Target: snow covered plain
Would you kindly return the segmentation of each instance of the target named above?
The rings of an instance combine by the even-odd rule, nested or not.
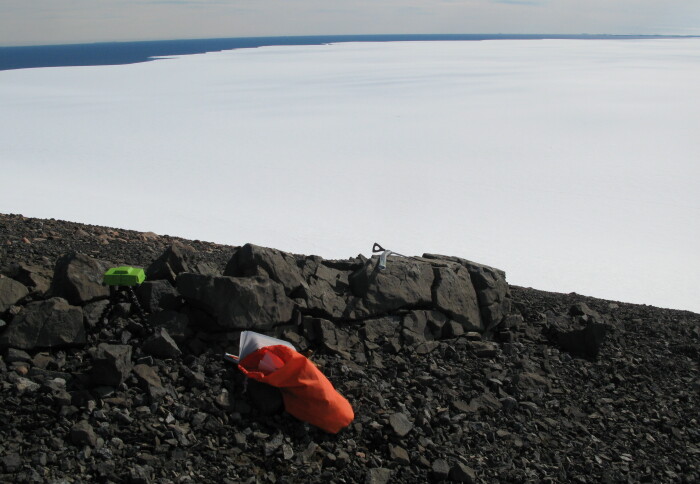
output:
[[[459,256],[505,269],[512,284],[700,312],[700,39],[663,40],[577,40],[367,43],[259,48],[180,57],[124,66],[44,68],[0,72],[0,158],[2,177],[0,212],[120,227],[238,245],[248,242],[294,252],[341,258],[369,252],[373,241],[405,254],[432,252]]]

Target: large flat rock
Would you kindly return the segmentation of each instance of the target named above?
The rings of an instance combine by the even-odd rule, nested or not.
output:
[[[287,297],[282,285],[268,278],[259,276],[243,278],[244,277],[212,276],[190,273],[181,273],[177,279],[177,288],[181,295],[190,303],[202,309],[214,317],[221,327],[227,329],[250,329],[263,331],[291,320],[294,302]]]

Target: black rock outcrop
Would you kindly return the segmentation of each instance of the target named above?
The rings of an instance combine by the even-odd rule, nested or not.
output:
[[[109,268],[109,264],[80,253],[72,252],[62,257],[57,261],[50,290],[51,296],[65,298],[70,304],[79,305],[98,299],[109,297],[109,288],[101,283],[105,272]]]
[[[191,273],[181,273],[177,280],[178,291],[191,304],[202,309],[215,318],[219,326],[224,329],[253,329],[264,331],[291,320],[294,304],[285,294],[282,285],[268,278],[261,277],[241,278],[222,276],[209,276]]]

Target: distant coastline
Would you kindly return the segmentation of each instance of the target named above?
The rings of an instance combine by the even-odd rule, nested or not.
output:
[[[694,38],[698,36],[634,35],[560,35],[528,34],[415,34],[413,35],[338,35],[316,36],[262,37],[197,39],[127,42],[0,47],[0,71],[7,70],[46,67],[115,65],[121,65],[152,61],[160,57],[197,54],[218,51],[268,46],[293,45],[319,45],[344,42],[438,41],[524,40],[565,39],[582,39],[597,40],[606,39],[629,40],[652,39]]]

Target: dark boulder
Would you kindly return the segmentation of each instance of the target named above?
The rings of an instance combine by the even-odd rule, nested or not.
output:
[[[268,277],[282,285],[287,296],[299,288],[304,280],[297,258],[293,255],[279,250],[262,247],[252,244],[246,244],[235,252],[225,268],[223,275],[233,277],[246,277],[263,276]]]
[[[6,277],[0,275],[0,314],[8,310],[10,306],[14,305],[29,294],[29,291],[25,285],[13,279]]]
[[[146,279],[150,281],[157,280],[167,280],[174,284],[178,274],[185,272],[195,272],[195,264],[194,259],[195,251],[192,247],[176,241],[164,251],[160,257],[147,267],[146,271]]]
[[[551,390],[551,382],[545,377],[533,372],[524,372],[517,374],[514,380],[515,387],[519,390],[520,394],[527,396],[548,394]]]
[[[405,343],[411,345],[419,344],[433,339],[433,335],[428,324],[430,315],[433,312],[421,310],[422,311],[411,311],[403,317],[401,334]]]
[[[177,285],[179,291],[188,302],[204,310],[216,318],[218,325],[227,329],[249,329],[265,331],[279,324],[291,321],[294,304],[286,295],[282,285],[268,278],[260,277],[243,278],[222,276],[218,277],[201,275],[190,273],[183,273],[178,276]]]
[[[139,287],[136,292],[138,299],[145,311],[150,313],[154,313],[160,310],[177,310],[182,306],[183,302],[181,297],[173,285],[166,279],[144,281]]]
[[[170,310],[160,311],[152,315],[149,320],[151,326],[164,328],[174,341],[179,344],[185,342],[186,339],[191,336],[192,332],[189,328],[189,318],[186,314]]]
[[[359,331],[361,338],[366,342],[381,345],[394,339],[398,340],[402,325],[402,318],[399,316],[386,316],[388,317],[368,320],[364,322]]]
[[[483,331],[484,327],[481,320],[477,298],[468,270],[457,264],[451,264],[446,267],[435,267],[436,282],[433,291],[435,307],[443,312],[453,320],[463,325],[466,331]]]
[[[168,359],[169,358],[175,358],[181,355],[182,353],[177,344],[169,334],[167,330],[161,327],[156,330],[144,343],[142,348],[144,352],[158,358]]]
[[[50,286],[52,276],[51,272],[39,266],[21,262],[19,263],[11,264],[7,271],[7,275],[28,287],[31,292],[42,294],[46,292]]]
[[[310,258],[304,266],[306,278],[299,288],[293,293],[291,297],[303,299],[305,307],[308,311],[331,318],[352,319],[359,317],[352,308],[352,302],[355,298],[351,295],[349,281],[350,271],[330,266],[320,259]]]
[[[105,315],[105,311],[110,304],[109,300],[99,300],[91,303],[86,304],[83,308],[83,312],[85,321],[88,326],[93,328],[100,323],[100,318]]]
[[[53,280],[49,291],[51,296],[64,298],[72,305],[82,305],[97,299],[106,298],[110,295],[109,288],[102,284],[104,274],[109,267],[108,263],[95,259],[83,254],[74,252],[61,257],[56,263]]]
[[[595,358],[599,353],[601,347],[608,333],[612,328],[600,314],[590,309],[585,303],[580,302],[570,307],[567,314],[550,310],[545,314],[546,322],[543,332],[551,341],[565,351],[578,356],[589,358]]]
[[[446,338],[455,338],[460,336],[465,333],[464,326],[454,321],[448,321],[444,327],[443,336]]]
[[[246,244],[235,252],[224,271],[224,276],[237,277],[253,277],[257,276],[268,277],[283,286],[286,294],[295,300],[312,314],[329,318],[353,319],[358,317],[352,310],[348,310],[349,299],[353,299],[350,291],[349,274],[360,265],[353,260],[347,261],[327,261],[317,256],[301,256],[250,244]]]
[[[511,310],[511,300],[509,288],[504,271],[469,261],[465,261],[465,265],[469,271],[471,279],[476,291],[483,323],[486,330],[490,330],[499,325]]]
[[[580,302],[573,305],[569,308],[569,314],[572,316],[577,317],[575,316],[581,317],[582,320],[587,321],[603,322],[603,318],[601,316],[598,312],[591,309],[584,302]]]
[[[155,368],[145,364],[138,364],[133,367],[133,372],[135,375],[139,384],[143,390],[147,392],[152,401],[159,401],[165,396],[166,390]]]
[[[128,345],[114,345],[105,343],[101,343],[94,354],[93,359],[93,367],[90,376],[94,385],[116,387],[126,379],[131,371],[132,367],[131,359],[132,353],[132,347]]]
[[[608,325],[595,322],[588,322],[582,327],[576,328],[556,326],[550,327],[548,333],[551,340],[564,350],[575,355],[591,358],[597,357],[601,347],[610,329]]]
[[[358,307],[365,317],[386,314],[401,308],[408,308],[429,307],[432,301],[432,295],[431,290],[434,278],[433,270],[430,264],[411,259],[395,257],[390,260],[385,269],[380,270],[378,266],[379,259],[375,257],[367,261],[363,267],[356,271],[350,276],[349,281],[352,292],[356,297],[361,298]]]
[[[432,254],[424,254],[423,257],[433,261],[457,263],[467,269],[473,286],[475,290],[484,331],[488,331],[499,325],[510,312],[512,302],[505,272],[498,269],[457,257]]]
[[[82,345],[86,342],[86,338],[81,307],[70,306],[66,300],[55,297],[45,301],[33,302],[24,307],[8,326],[6,331],[0,337],[0,347],[12,347],[27,350],[38,348],[50,348]]]
[[[315,341],[321,343],[326,348],[347,358],[350,358],[351,352],[359,348],[360,340],[355,332],[344,329],[330,321],[319,318],[310,318],[312,323],[315,337]]]
[[[86,446],[95,447],[97,444],[97,437],[92,426],[91,426],[87,420],[83,420],[73,425],[70,431],[70,439],[72,443],[78,446]]]

